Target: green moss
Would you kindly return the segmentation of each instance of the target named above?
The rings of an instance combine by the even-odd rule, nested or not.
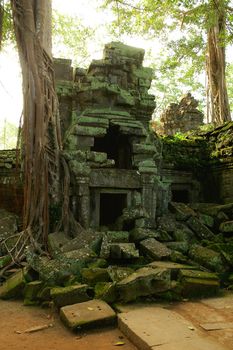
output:
[[[50,301],[51,299],[50,293],[51,287],[52,286],[45,286],[38,292],[37,296],[39,300],[44,301]]]
[[[11,257],[8,255],[0,257],[0,269],[1,269],[7,265],[12,261]]]
[[[103,259],[96,259],[96,260],[89,264],[88,267],[91,268],[104,268],[108,266],[108,264],[107,260]]]
[[[57,287],[51,288],[50,294],[55,303],[58,307],[63,307],[61,306],[69,305],[86,301],[90,299],[89,295],[87,293],[88,286],[87,285],[83,285],[79,284],[81,285],[75,285],[64,287]]]
[[[25,286],[24,293],[24,305],[34,305],[36,302],[38,305],[39,301],[38,294],[43,287],[43,282],[41,281],[32,281],[34,282],[30,282]]]
[[[13,274],[6,282],[5,281],[1,287],[0,285],[0,298],[5,299],[17,298],[22,296],[25,284],[26,284],[26,281],[25,276],[27,272],[25,269],[20,269],[17,273]]]
[[[100,282],[95,285],[95,290],[94,288],[95,294],[95,298],[98,299],[104,300],[105,302],[112,303],[116,301],[117,300],[117,296],[115,283],[107,282],[109,283],[102,282]]]
[[[83,283],[84,282],[90,284],[88,285],[93,285],[97,283],[98,282],[106,282],[110,281],[110,277],[107,269],[103,268],[85,268],[81,271]]]

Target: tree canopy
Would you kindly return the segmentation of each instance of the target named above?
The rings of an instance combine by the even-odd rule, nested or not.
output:
[[[113,24],[113,28],[128,33],[139,33],[153,40],[153,38],[160,37],[167,49],[169,53],[163,63],[168,70],[172,70],[176,69],[185,62],[188,76],[193,76],[202,70],[206,70],[208,81],[207,91],[210,99],[210,104],[212,117],[212,121],[219,123],[230,119],[230,115],[225,78],[225,48],[233,39],[232,35],[233,27],[232,23],[233,11],[230,0],[194,0],[190,1],[170,0],[158,1],[160,0],[137,0],[133,1],[125,0],[106,0],[104,5],[110,7],[116,13],[116,18]]]
[[[103,5],[96,14],[102,16],[103,8],[107,8],[109,15],[108,23],[101,24],[103,33],[96,37],[97,29],[93,24],[88,25],[78,16],[78,11],[72,15],[62,14],[57,11],[53,11],[53,44],[55,57],[71,57],[75,65],[82,66],[87,66],[93,53],[108,40],[124,39],[128,40],[128,35],[137,38],[142,37],[151,42],[151,54],[147,53],[148,62],[155,72],[155,78],[153,84],[153,92],[156,96],[157,106],[155,113],[157,118],[168,103],[178,101],[183,93],[190,91],[199,99],[201,108],[207,105],[212,106],[214,112],[214,102],[218,106],[222,103],[214,98],[211,103],[210,81],[211,75],[208,71],[207,57],[208,45],[208,32],[217,22],[218,15],[224,8],[224,19],[225,27],[218,36],[218,42],[222,58],[223,73],[225,74],[225,49],[232,41],[232,1],[214,0],[173,1],[169,0],[163,1],[139,0],[96,0],[90,4],[96,8],[99,4]],[[11,23],[10,6],[9,1],[5,0],[4,4],[5,8],[3,39],[7,44],[14,38],[13,30],[5,30],[10,28]],[[231,106],[232,95],[231,90],[231,63],[227,62],[226,76],[227,80],[227,89],[223,85],[222,90],[228,91]],[[226,117],[220,117],[212,112],[212,120],[218,122],[224,121]],[[230,114],[229,110],[221,112],[229,118]],[[159,45],[163,48],[159,51],[153,48]],[[115,20],[111,21],[112,14],[115,14]],[[208,77],[204,78],[204,70]],[[206,98],[205,88],[208,93]],[[208,108],[209,114],[212,108]],[[208,120],[211,121],[210,114]]]

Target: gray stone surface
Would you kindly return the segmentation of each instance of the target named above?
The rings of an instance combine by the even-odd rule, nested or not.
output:
[[[180,285],[179,290],[182,296],[188,298],[199,298],[211,296],[218,294],[220,286],[220,282],[217,274],[195,270],[180,269],[179,276]]]
[[[233,221],[228,221],[221,223],[219,229],[220,231],[224,233],[228,233],[233,234]]]
[[[169,209],[174,213],[175,213],[177,221],[178,220],[185,221],[191,216],[196,216],[196,213],[189,207],[184,203],[169,202]]]
[[[202,112],[197,109],[198,102],[190,93],[186,93],[181,99],[180,103],[172,103],[161,113],[160,120],[162,125],[160,129],[160,133],[166,135],[174,135],[180,132],[184,133],[190,130],[197,129],[203,122],[203,118],[204,116]]]
[[[169,269],[161,268],[157,268],[145,267],[138,270],[124,279],[120,281],[117,285],[117,291],[119,296],[119,300],[126,302],[132,301],[137,299],[138,297],[152,295],[169,290],[171,288],[170,273]]]
[[[60,316],[62,320],[67,326],[73,330],[80,328],[87,328],[95,326],[102,327],[105,325],[113,324],[116,318],[116,315],[112,308],[106,303],[103,301],[94,299],[86,302],[62,307],[60,310]]]
[[[214,237],[214,235],[212,231],[206,226],[201,223],[198,219],[194,217],[190,217],[187,221],[188,226],[193,230],[198,238],[203,239],[210,239]]]
[[[195,350],[227,350],[228,348],[222,345],[213,338],[209,338],[197,329],[191,322],[174,311],[155,306],[144,306],[138,308],[135,306],[134,310],[124,313],[118,314],[118,324],[121,331],[141,350],[188,350],[186,349]]]
[[[169,259],[167,258],[169,258],[171,254],[171,250],[170,249],[166,247],[166,245],[159,242],[153,238],[149,238],[140,242],[140,248],[142,252],[155,260]]]
[[[139,252],[136,248],[135,244],[133,243],[114,243],[110,244],[110,255],[112,259],[134,259],[139,258]]]
[[[27,271],[27,269],[19,269],[19,271],[15,273],[3,283],[0,287],[0,298],[4,299],[8,299],[20,297],[23,295],[23,290],[26,283]]]
[[[221,254],[211,249],[209,249],[200,245],[194,244],[189,251],[189,255],[194,261],[203,266],[213,271],[219,272],[223,272],[227,270],[227,266],[226,265],[223,261]]]
[[[87,293],[88,289],[88,285],[80,284],[76,285],[75,285],[64,287],[57,287],[51,288],[50,293],[50,295],[56,306],[61,307],[68,305],[85,302],[86,301],[90,300],[90,296]]]
[[[110,257],[111,253],[111,244],[114,243],[128,243],[129,241],[129,232],[125,231],[108,231],[104,233],[100,253],[100,257],[106,259]]]
[[[145,239],[150,238],[155,238],[155,239],[160,237],[160,233],[158,231],[142,228],[136,228],[130,232],[130,240],[134,242],[139,242]]]
[[[219,330],[226,329],[233,329],[233,322],[213,322],[209,323],[201,323],[200,326],[207,331]]]

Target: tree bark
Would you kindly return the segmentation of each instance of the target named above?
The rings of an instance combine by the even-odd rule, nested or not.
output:
[[[61,148],[61,141],[58,114],[58,105],[55,90],[53,64],[51,56],[51,0],[11,0],[15,31],[23,78],[23,92],[24,100],[23,123],[23,141],[22,148],[24,164],[24,229],[29,232],[33,231],[35,240],[42,240],[46,245],[49,226],[49,206],[51,200],[57,200],[58,194],[57,190],[59,170],[59,151]]]
[[[209,29],[207,36],[207,67],[208,85],[208,89],[210,97],[210,107],[211,119],[213,123],[218,124],[231,120],[230,108],[229,103],[227,91],[226,80],[226,74],[225,47],[222,41],[225,30],[225,14],[224,7],[221,0],[215,0],[213,5],[215,8],[215,16],[216,18],[215,25]]]

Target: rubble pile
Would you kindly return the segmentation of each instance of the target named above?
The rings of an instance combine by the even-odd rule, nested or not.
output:
[[[67,305],[81,303],[94,299],[100,299],[111,304],[118,302],[129,302],[143,298],[178,300],[185,298],[205,297],[217,294],[221,287],[228,288],[233,288],[233,204],[220,205],[208,204],[195,204],[188,206],[182,203],[171,202],[169,213],[157,219],[157,229],[134,228],[129,231],[112,231],[96,232],[90,229],[83,232],[84,241],[77,237],[69,240],[62,232],[49,234],[49,247],[52,258],[40,255],[29,249],[26,253],[26,262],[24,267],[15,272],[3,282],[0,288],[0,297],[4,299],[22,297],[25,305],[46,304],[53,302],[59,309]],[[11,257],[4,249],[6,234],[10,229],[15,233],[15,224],[10,213],[7,219],[3,217],[0,224],[3,234],[1,234],[1,252],[0,265],[2,269],[11,261]],[[11,247],[8,243],[8,253]]]
[[[109,306],[118,302],[126,303],[142,299],[154,299],[179,300],[216,295],[223,288],[233,289],[233,209],[232,186],[232,122],[214,131],[176,142],[175,137],[160,138],[149,130],[149,122],[155,105],[154,96],[149,93],[152,76],[152,70],[143,66],[144,50],[113,42],[105,46],[103,59],[93,61],[88,69],[72,69],[70,60],[60,59],[55,61],[56,87],[60,104],[60,112],[63,129],[64,145],[62,153],[70,172],[69,207],[78,229],[71,232],[50,232],[48,236],[48,254],[42,252],[39,246],[28,246],[24,252],[25,258],[20,267],[16,265],[14,259],[20,251],[20,223],[16,215],[0,209],[0,299],[23,298],[25,305],[55,305],[60,311],[61,320],[72,329],[83,326],[83,314],[89,309],[88,325],[115,321],[115,314]],[[163,114],[164,126],[168,134],[190,129],[201,122],[203,115],[197,109],[197,101],[188,93],[178,105],[173,105]],[[58,206],[51,208],[51,220],[55,223],[62,209]],[[227,204],[212,204],[205,192],[213,192],[213,203],[217,200]],[[11,196],[6,207],[13,211]],[[7,157],[4,162],[9,168],[10,162]],[[6,198],[6,190],[2,197]]]

